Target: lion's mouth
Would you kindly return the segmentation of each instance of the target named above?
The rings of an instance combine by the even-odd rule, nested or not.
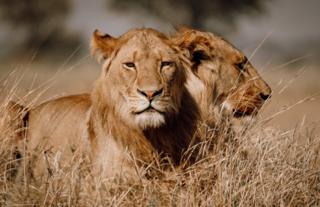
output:
[[[232,113],[235,118],[238,118],[250,116],[256,116],[261,108],[262,104],[249,104],[249,106],[247,105],[237,105],[232,109]]]
[[[256,99],[249,101],[250,100],[245,100],[247,101],[243,103],[240,101],[228,101],[223,104],[223,108],[227,110],[230,114],[231,115],[236,118],[239,118],[251,116],[256,116],[261,108],[263,104],[260,100],[257,100]]]
[[[157,112],[158,113],[163,114],[165,113],[161,111],[156,109],[150,105],[148,107],[142,110],[134,112],[134,114],[138,115],[144,113],[153,113]]]
[[[236,118],[240,118],[248,116],[252,116],[256,115],[258,110],[247,110],[243,111],[241,110],[233,109],[233,116]]]

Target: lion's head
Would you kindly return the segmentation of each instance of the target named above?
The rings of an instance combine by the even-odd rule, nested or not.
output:
[[[101,58],[103,65],[102,73],[97,83],[96,87],[100,97],[99,99],[108,105],[114,107],[113,110],[128,126],[141,129],[152,128],[156,128],[162,125],[166,122],[166,118],[171,114],[177,113],[180,107],[184,84],[186,76],[179,57],[180,56],[179,49],[174,47],[167,37],[153,29],[135,29],[129,31],[118,38],[114,38],[107,34],[103,35],[97,31],[94,32],[92,43],[92,53]]]
[[[244,54],[228,42],[220,37],[208,32],[204,32],[188,29],[183,29],[173,38],[181,49],[184,50],[185,55],[192,61],[192,74],[188,76],[188,87],[194,96],[201,105],[201,109],[208,115],[207,119],[219,119],[220,114],[227,114],[237,118],[247,116],[255,115],[265,102],[271,96],[271,90],[267,83],[261,78],[256,70],[248,60]]]

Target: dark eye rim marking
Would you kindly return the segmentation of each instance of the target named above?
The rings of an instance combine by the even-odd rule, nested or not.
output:
[[[135,64],[132,62],[127,62],[123,63],[123,64],[126,69],[131,69],[131,70],[136,68]]]
[[[161,63],[160,67],[162,68],[170,66],[173,66],[175,64],[174,61],[161,61]]]
[[[248,60],[247,57],[244,57],[242,61],[240,62],[235,64],[237,68],[241,71],[244,71],[247,64],[248,64]]]

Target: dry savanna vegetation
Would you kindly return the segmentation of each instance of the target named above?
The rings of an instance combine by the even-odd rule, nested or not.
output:
[[[318,86],[306,89],[301,86],[299,80],[295,80],[298,84],[291,83],[289,79],[281,82],[278,75],[266,75],[268,71],[262,72],[262,76],[266,77],[274,90],[273,98],[266,106],[256,121],[251,122],[234,134],[228,134],[226,127],[212,129],[201,126],[204,130],[202,136],[206,136],[201,152],[203,158],[193,165],[183,168],[163,167],[155,161],[146,167],[155,174],[147,179],[143,178],[134,181],[125,179],[120,176],[110,179],[93,176],[90,171],[90,162],[88,156],[76,151],[70,163],[64,165],[60,165],[62,159],[59,153],[54,154],[39,148],[35,154],[21,155],[26,159],[21,159],[13,144],[13,132],[7,122],[8,116],[6,109],[9,100],[15,100],[30,107],[49,97],[62,93],[66,94],[90,90],[91,82],[99,72],[96,65],[80,63],[71,66],[61,65],[62,71],[55,75],[36,64],[27,67],[40,68],[37,77],[25,71],[23,75],[18,71],[1,79],[0,132],[0,206],[7,206],[316,206],[320,205],[320,140],[317,123],[310,124],[301,116],[302,110],[298,113],[295,107],[307,106],[310,114],[310,103],[319,104],[313,95],[309,96],[305,90],[319,90]],[[43,179],[27,176],[30,169],[35,164],[35,156],[46,156],[50,176]],[[12,180],[16,172],[15,166],[23,166],[23,179],[18,181]],[[292,102],[288,97],[292,90],[301,95]],[[285,108],[277,107],[283,102],[287,103]],[[318,113],[315,106],[313,112],[316,118]],[[287,122],[292,122],[291,127]]]

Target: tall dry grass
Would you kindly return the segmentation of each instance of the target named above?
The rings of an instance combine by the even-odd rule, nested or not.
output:
[[[26,176],[23,180],[12,182],[10,178],[16,166],[23,166],[23,160],[15,160],[14,150],[9,130],[1,128],[0,168],[0,205],[17,206],[131,206],[253,206],[320,206],[320,139],[312,133],[312,129],[302,129],[298,127],[292,131],[283,132],[257,125],[246,132],[246,134],[235,136],[232,141],[225,141],[223,133],[219,136],[213,137],[215,145],[211,151],[201,160],[188,168],[164,171],[161,177],[145,179],[134,182],[124,180],[120,178],[108,179],[103,179],[95,177],[90,174],[90,163],[85,155],[75,156],[69,166],[61,168],[59,164],[59,159],[63,159],[57,154],[51,157],[52,175],[46,179],[39,182]],[[32,162],[32,157],[27,160]]]
[[[202,159],[192,165],[185,168],[171,168],[164,170],[159,166],[153,166],[158,175],[134,181],[119,177],[106,179],[92,175],[90,162],[86,154],[76,153],[73,158],[68,164],[61,166],[59,162],[63,160],[59,153],[49,155],[50,176],[40,179],[28,175],[30,166],[36,165],[36,157],[27,155],[17,155],[13,141],[16,131],[12,131],[12,125],[7,120],[6,107],[10,99],[15,99],[15,87],[11,88],[2,87],[2,93],[8,94],[2,99],[0,110],[0,206],[7,206],[320,206],[320,137],[310,128],[300,125],[291,130],[283,131],[270,127],[266,127],[264,121],[259,121],[246,129],[245,133],[227,134],[227,130],[223,127],[216,129],[205,129],[203,135],[208,142],[203,144]],[[16,167],[24,168],[18,176]],[[13,179],[19,176],[23,179]],[[34,102],[29,102],[31,107]]]

